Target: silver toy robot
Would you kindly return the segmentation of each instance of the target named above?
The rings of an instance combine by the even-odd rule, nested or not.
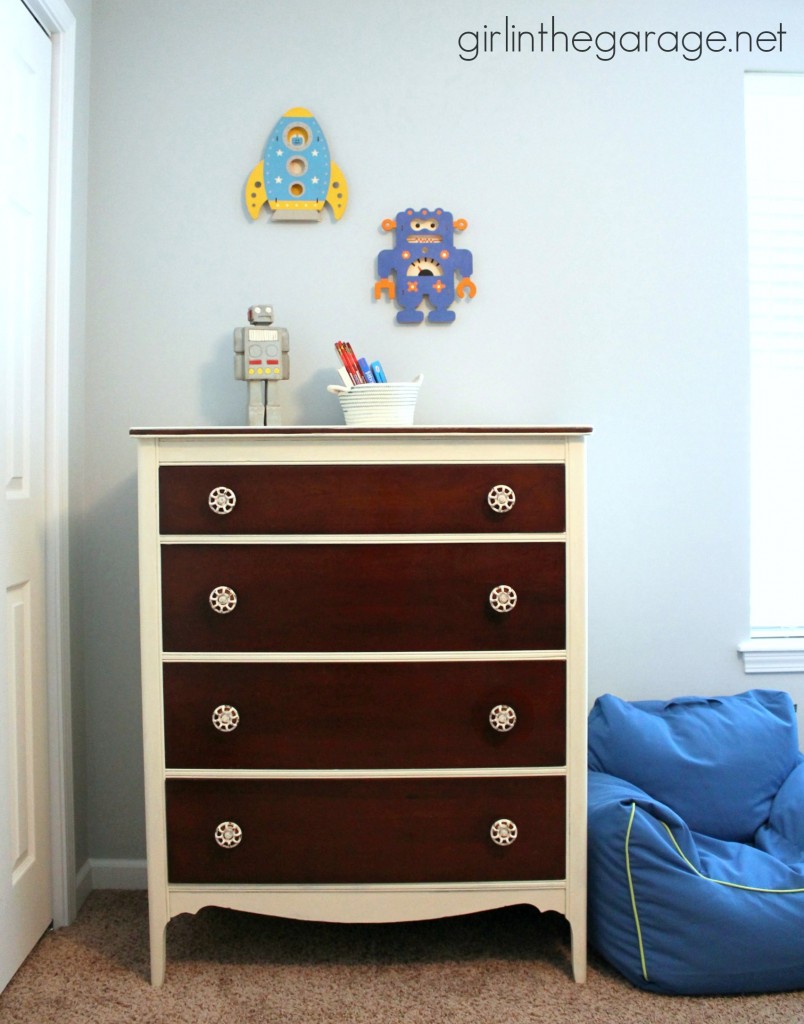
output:
[[[234,378],[248,382],[248,422],[250,426],[281,425],[281,413],[278,398],[277,381],[289,379],[289,335],[287,329],[270,327],[273,323],[273,310],[271,305],[253,305],[248,311],[249,326],[234,329]]]

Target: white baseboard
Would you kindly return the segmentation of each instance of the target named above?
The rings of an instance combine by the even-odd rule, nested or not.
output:
[[[77,873],[76,881],[77,905],[79,908],[94,889],[114,889],[137,890],[147,888],[147,869],[145,860],[89,858]]]

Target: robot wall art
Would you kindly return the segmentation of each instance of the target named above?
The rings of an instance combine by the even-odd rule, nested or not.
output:
[[[418,324],[424,320],[425,313],[418,308],[426,299],[429,306],[427,321],[434,323],[451,323],[457,315],[450,308],[456,297],[474,297],[477,285],[470,279],[474,267],[470,250],[455,248],[454,233],[466,229],[467,222],[440,208],[416,210],[409,208],[382,222],[383,231],[397,231],[394,248],[381,251],[378,255],[378,280],[375,284],[375,298],[379,299],[384,291],[401,306],[395,320],[402,324]]]

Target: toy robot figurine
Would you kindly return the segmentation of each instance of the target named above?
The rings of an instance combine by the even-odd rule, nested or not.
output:
[[[456,296],[474,297],[477,288],[471,278],[473,266],[471,251],[454,247],[454,232],[464,230],[468,224],[462,219],[453,220],[453,214],[439,208],[434,210],[409,208],[398,213],[395,219],[385,219],[381,225],[384,231],[396,230],[396,243],[393,249],[383,250],[378,255],[379,280],[375,283],[375,298],[379,299],[384,291],[402,307],[395,317],[399,323],[414,324],[422,322],[425,314],[417,308],[426,298],[432,307],[427,316],[428,322],[447,323],[454,321],[456,314],[449,308]],[[457,273],[460,278],[456,287],[454,279]],[[393,272],[397,280],[389,278]]]
[[[277,381],[289,379],[289,334],[285,328],[273,328],[273,310],[271,305],[253,305],[248,311],[249,326],[234,329],[234,378],[248,382],[248,422],[250,426],[281,425],[281,412],[278,400]]]

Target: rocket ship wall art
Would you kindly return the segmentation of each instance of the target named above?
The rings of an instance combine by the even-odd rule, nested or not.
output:
[[[338,165],[331,160],[327,141],[318,123],[309,110],[301,106],[286,110],[271,132],[262,159],[251,172],[245,190],[246,207],[255,221],[266,202],[274,220],[319,220],[325,201],[330,204],[335,219],[340,220],[349,198],[346,181]]]

